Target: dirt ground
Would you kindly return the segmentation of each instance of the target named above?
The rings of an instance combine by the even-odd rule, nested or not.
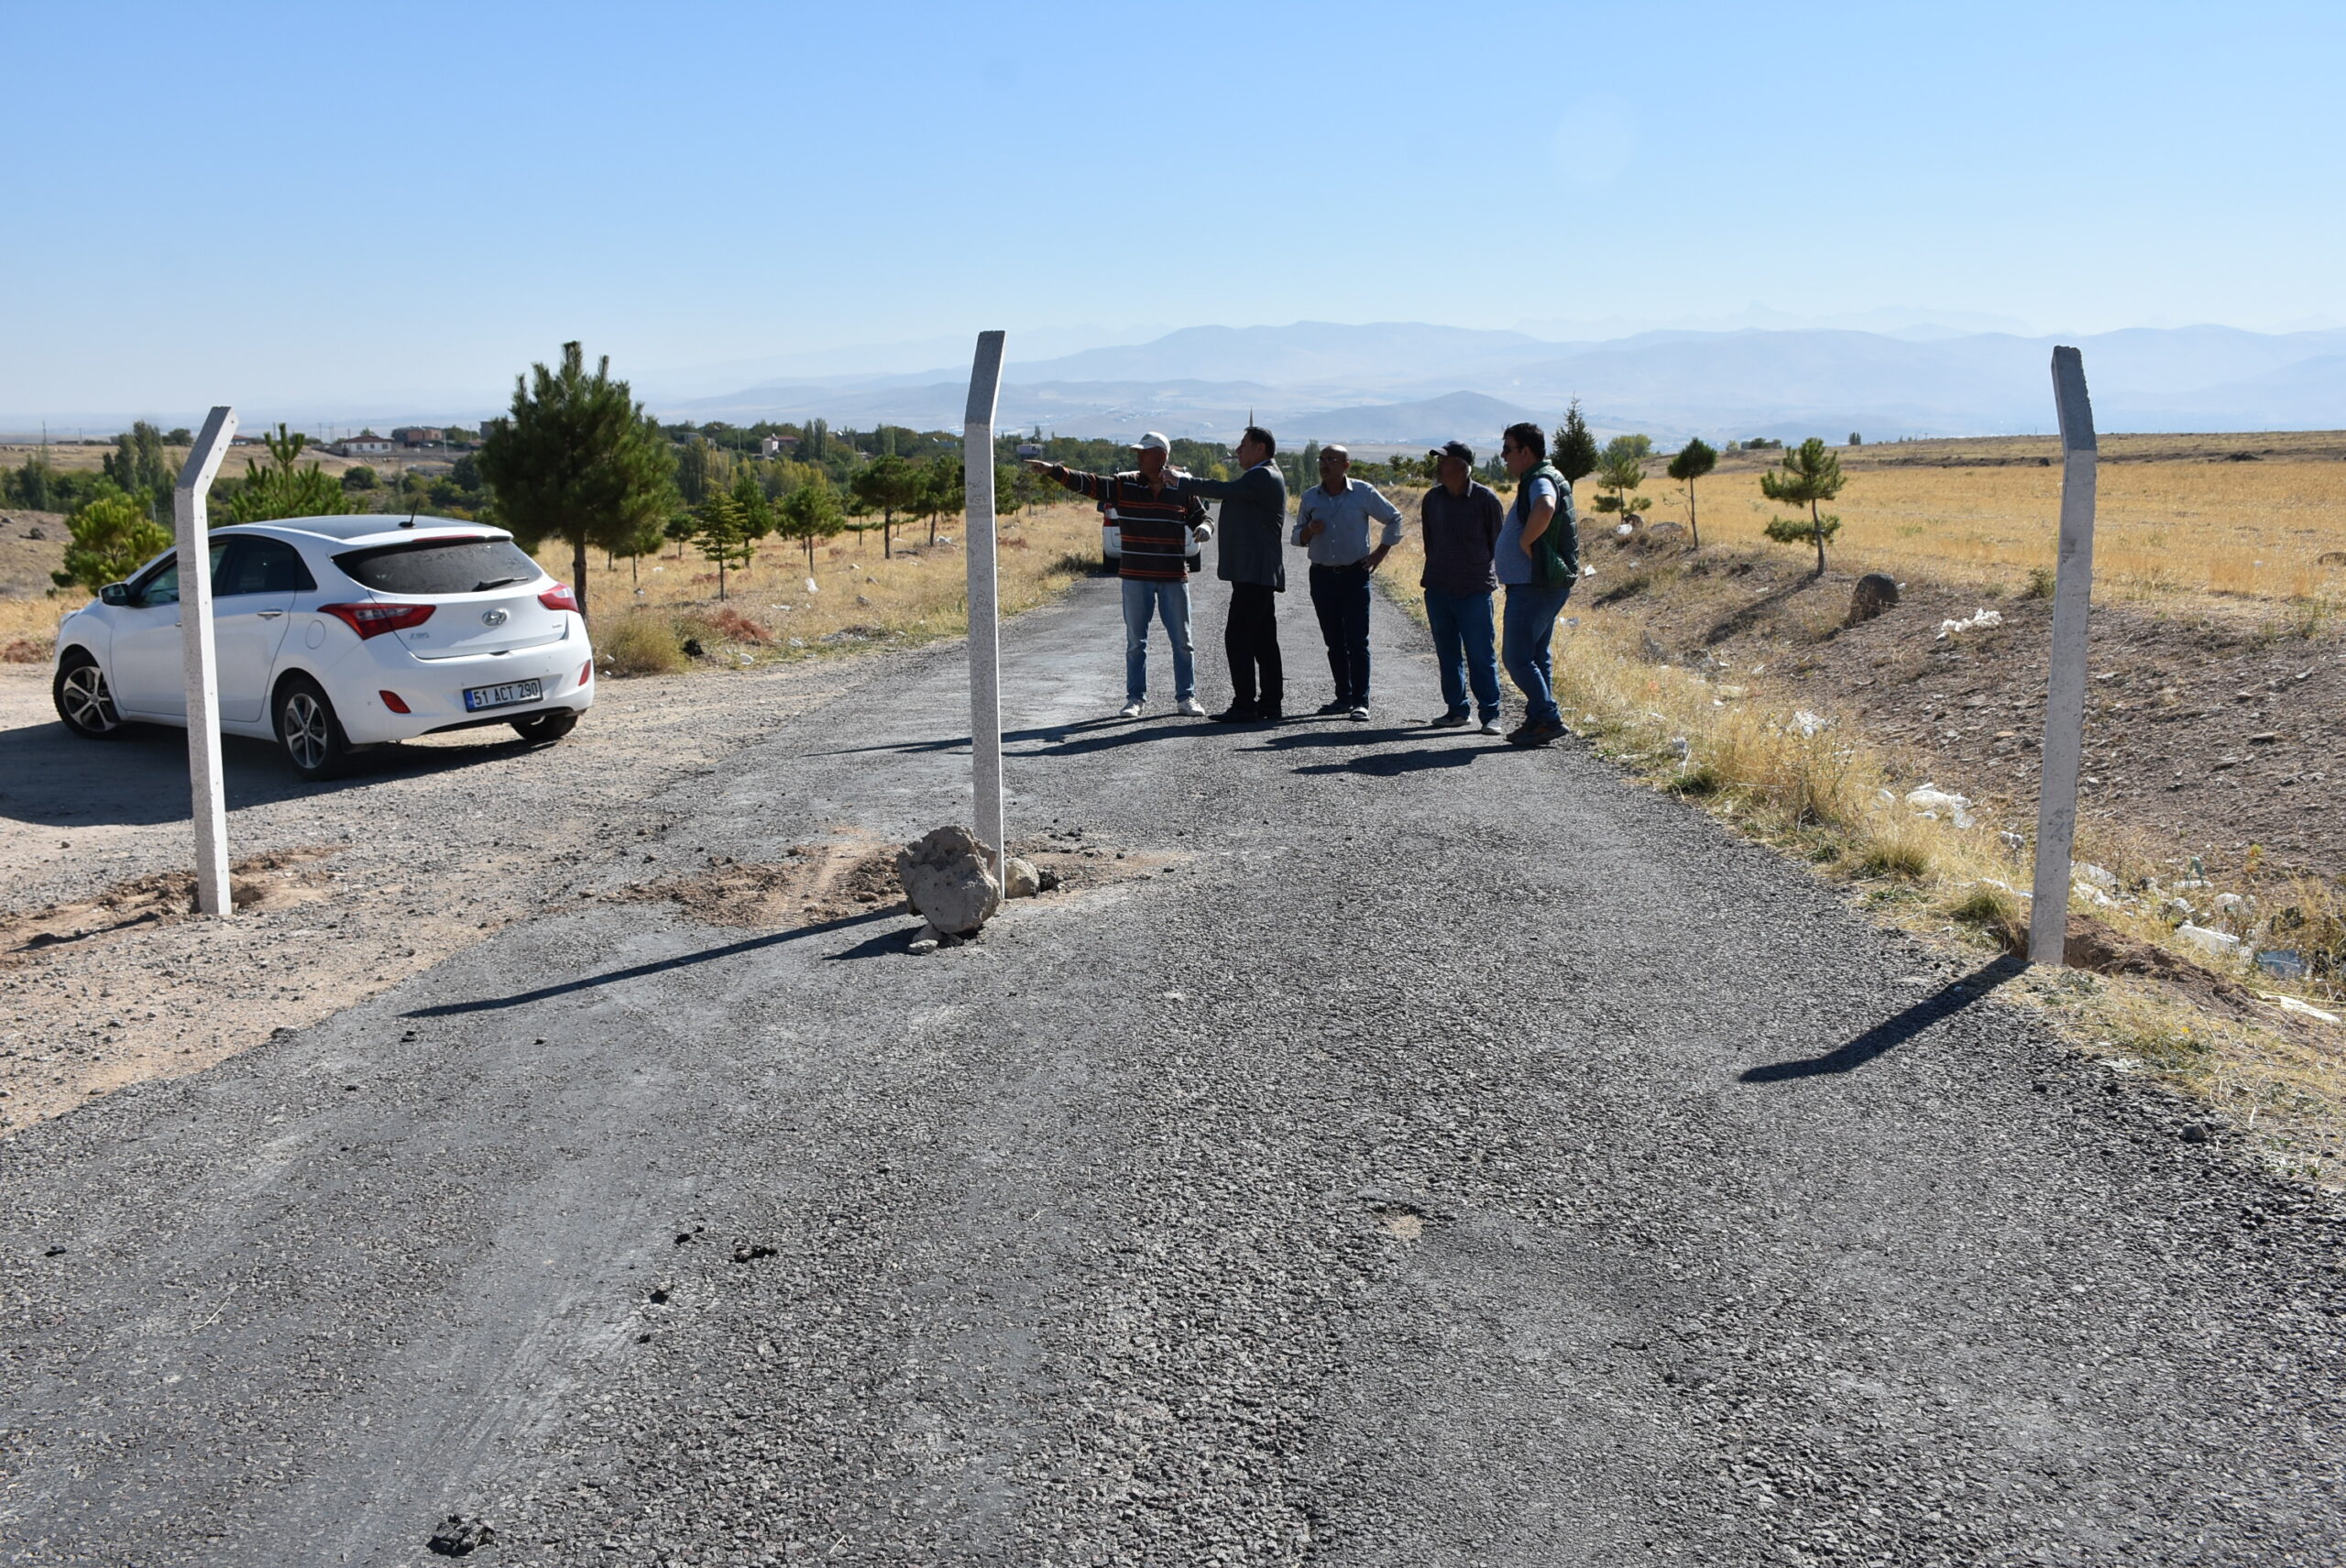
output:
[[[888,653],[865,658],[604,683],[597,707],[566,740],[531,748],[502,730],[477,730],[364,753],[352,775],[325,786],[301,785],[269,746],[232,738],[225,741],[237,916],[223,923],[191,919],[192,855],[182,733],[159,729],[111,745],[76,741],[53,718],[45,666],[0,665],[0,1136],[133,1080],[194,1072],[269,1036],[334,1014],[525,916],[707,863],[696,846],[671,841],[660,795],[780,722],[889,666]]]
[[[1865,734],[1892,746],[1928,782],[1986,801],[2033,801],[2043,725],[2051,600],[1906,578],[1900,605],[1875,620],[1844,627],[1858,571],[1837,569],[1814,580],[1804,549],[1683,549],[1682,543],[1621,542],[1592,530],[1584,616],[1627,618],[1643,632],[1650,658],[1710,665],[1721,682],[1775,689],[1819,712],[1856,720]],[[2346,875],[2346,814],[2336,803],[2346,780],[2346,642],[2334,623],[2316,624],[2307,635],[2122,604],[2098,604],[2092,617],[2087,759],[2080,814],[2145,829],[2215,871],[2235,871],[2254,844],[2273,867]],[[1939,635],[1943,621],[1970,619],[1984,608],[2001,617],[2001,625]]]

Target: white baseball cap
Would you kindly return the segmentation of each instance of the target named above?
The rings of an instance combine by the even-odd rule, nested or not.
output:
[[[1152,431],[1146,433],[1133,444],[1134,450],[1157,450],[1169,453],[1169,441],[1163,433]]]

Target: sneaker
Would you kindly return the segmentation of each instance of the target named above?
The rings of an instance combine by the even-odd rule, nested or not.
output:
[[[1206,717],[1206,711],[1201,703],[1193,696],[1179,699],[1176,707],[1177,714],[1188,717]]]
[[[1143,710],[1143,704],[1137,700],[1128,702],[1118,710],[1118,717],[1128,719],[1141,717]]]
[[[1364,705],[1351,707],[1347,711],[1346,717],[1354,722],[1365,722],[1370,717],[1368,708]]]
[[[1349,701],[1336,700],[1321,706],[1316,711],[1318,717],[1338,717],[1349,715],[1353,705]]]
[[[1428,727],[1435,729],[1453,729],[1466,726],[1469,722],[1468,714],[1462,712],[1447,712],[1428,721]]]
[[[1212,721],[1219,723],[1241,723],[1253,722],[1260,717],[1259,711],[1255,707],[1233,703],[1229,708],[1210,716]]]
[[[1481,720],[1478,732],[1486,736],[1500,736],[1502,732],[1496,715]]]
[[[1257,721],[1268,724],[1276,724],[1283,722],[1284,715],[1280,705],[1263,705],[1256,710],[1255,717]]]
[[[1513,744],[1528,748],[1545,746],[1566,732],[1560,721],[1540,724],[1528,723],[1509,738]]]

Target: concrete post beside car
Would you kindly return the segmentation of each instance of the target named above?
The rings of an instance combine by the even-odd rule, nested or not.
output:
[[[995,879],[1007,888],[1005,829],[1002,774],[998,601],[993,434],[1005,334],[999,330],[979,334],[965,412],[964,450],[966,510],[964,534],[967,576],[968,634],[975,822],[976,836],[992,849]]]
[[[2062,345],[2053,351],[2052,370],[2064,457],[2056,576],[2028,953],[2030,963],[2058,967],[2064,960],[2085,704],[2098,450],[2080,350]]]
[[[207,916],[225,918],[233,912],[225,830],[222,748],[218,720],[218,685],[214,628],[207,495],[238,425],[232,407],[213,407],[184,463],[173,495],[193,832],[195,842],[199,911]]]

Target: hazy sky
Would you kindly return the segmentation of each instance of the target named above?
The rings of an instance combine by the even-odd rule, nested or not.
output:
[[[1035,329],[1397,319],[1505,327],[1529,321],[1727,317],[1753,302],[1805,316],[1914,305],[2014,317],[2047,333],[2210,321],[2262,328],[2339,320],[2346,266],[2346,5],[2299,4],[1434,5],[497,5],[137,6],[6,0],[0,38],[11,67],[0,185],[0,418],[275,402],[461,409],[500,401],[514,372],[574,336],[639,378],[704,365],[1004,326],[1039,345]]]

